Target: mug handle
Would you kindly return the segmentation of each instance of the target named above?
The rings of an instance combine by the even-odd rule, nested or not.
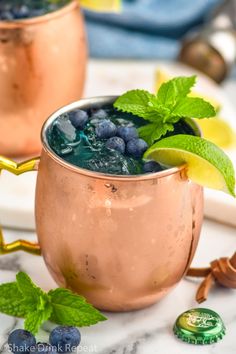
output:
[[[2,170],[6,170],[18,176],[23,173],[33,171],[37,171],[40,159],[40,157],[33,158],[24,162],[18,163],[12,160],[6,158],[0,155],[0,174]],[[2,231],[0,226],[0,255],[12,253],[18,251],[24,251],[33,254],[38,255],[42,254],[41,253],[40,247],[38,243],[33,243],[23,240],[18,240],[8,244],[5,243],[4,238]]]

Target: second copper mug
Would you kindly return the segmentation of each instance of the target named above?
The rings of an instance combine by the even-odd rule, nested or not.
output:
[[[57,117],[76,108],[87,109],[113,103],[116,97],[99,97],[101,98],[84,99],[60,109],[47,120],[42,130],[42,143],[43,147],[41,157],[19,164],[2,157],[0,161],[0,167],[16,174],[38,169],[36,192],[36,228],[40,246],[21,241],[6,245],[2,235],[0,239],[0,253],[5,254],[19,249],[36,253],[41,251],[49,271],[58,284],[85,296],[87,300],[100,309],[114,311],[124,311],[142,308],[156,302],[164,296],[183,278],[193,258],[198,242],[202,222],[203,208],[202,188],[186,179],[185,166],[176,167],[160,172],[135,176],[117,176],[94,172],[77,167],[65,161],[54,153],[50,147],[47,138],[47,131]],[[193,129],[199,134],[197,126],[192,122]]]
[[[69,4],[58,10],[45,15],[33,18],[11,22],[5,21],[0,21],[0,153],[9,156],[19,156],[38,153],[41,149],[40,136],[40,130],[44,121],[55,110],[80,98],[82,94],[84,81],[87,51],[83,19],[79,9],[79,4],[78,0],[73,0]]]

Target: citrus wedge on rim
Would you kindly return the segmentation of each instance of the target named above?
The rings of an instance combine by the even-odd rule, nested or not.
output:
[[[233,130],[229,123],[221,118],[217,117],[215,117],[210,119],[206,119],[196,120],[202,131],[204,138],[214,143],[218,146],[222,148],[232,148],[235,146],[236,142],[236,135]]]
[[[165,138],[157,142],[148,149],[144,155],[144,158],[149,160],[151,159],[166,165],[173,166],[179,166],[186,163],[187,165],[187,174],[189,179],[205,187],[220,190],[232,195],[235,196],[235,174],[233,165],[229,158],[221,149],[211,142],[199,137],[188,135],[182,135],[182,134]]]

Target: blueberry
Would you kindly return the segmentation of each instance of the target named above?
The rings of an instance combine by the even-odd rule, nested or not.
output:
[[[108,120],[101,120],[103,121],[99,122],[95,130],[97,137],[101,139],[104,139],[112,137],[116,135],[117,129],[116,125],[112,122]]]
[[[86,111],[78,109],[78,110],[70,112],[69,114],[69,118],[73,126],[77,129],[84,129],[85,126],[88,121],[88,115]]]
[[[34,336],[29,332],[25,330],[21,329],[17,329],[10,333],[8,340],[9,349],[14,353],[26,354],[30,352],[30,348],[36,346],[36,340]]]
[[[30,354],[57,354],[56,348],[51,345],[47,343],[37,343],[36,346],[32,347],[31,346]]]
[[[149,173],[162,171],[162,168],[160,164],[155,161],[149,161],[145,162],[143,166],[143,170],[145,173]]]
[[[108,139],[106,143],[106,147],[110,149],[112,149],[118,151],[123,154],[124,154],[125,150],[125,143],[123,139],[119,137],[112,137]]]
[[[126,149],[128,154],[129,155],[133,157],[138,158],[142,157],[142,156],[147,149],[148,147],[147,143],[142,139],[133,139],[129,141],[128,141]]]
[[[121,126],[123,127],[118,127],[117,131],[117,135],[122,138],[125,142],[127,142],[132,139],[138,138],[138,133],[136,128],[134,127],[127,127]]]
[[[14,16],[11,11],[9,11],[5,10],[7,11],[2,11],[0,14],[0,18],[1,20],[5,20],[10,21],[14,19]]]
[[[75,327],[62,326],[58,326],[51,332],[49,340],[51,345],[56,347],[58,353],[63,353],[70,352],[74,349],[79,345],[81,340],[81,336],[79,330]]]
[[[104,109],[100,109],[96,111],[92,114],[92,119],[96,118],[100,119],[104,119],[107,118],[108,114],[107,113]]]
[[[22,6],[17,6],[13,7],[12,12],[14,16],[15,19],[21,19],[29,17],[30,12],[28,6],[24,5],[20,5]]]

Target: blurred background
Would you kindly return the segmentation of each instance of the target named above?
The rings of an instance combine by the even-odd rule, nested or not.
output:
[[[146,59],[152,59],[171,60],[178,59],[195,67],[206,73],[220,83],[229,73],[235,60],[236,46],[235,24],[236,20],[236,0],[197,0],[193,1],[185,0],[123,0],[121,13],[98,13],[91,11],[85,11],[86,25],[89,43],[90,54],[91,58]]]
[[[90,11],[85,11],[87,29],[90,48],[90,53],[92,57],[107,58],[124,58],[173,59],[177,57],[180,49],[180,41],[189,30],[195,28],[202,26],[203,22],[216,5],[220,3],[220,0],[199,0],[195,1],[183,0],[122,0],[122,13],[114,14],[100,14]]]

